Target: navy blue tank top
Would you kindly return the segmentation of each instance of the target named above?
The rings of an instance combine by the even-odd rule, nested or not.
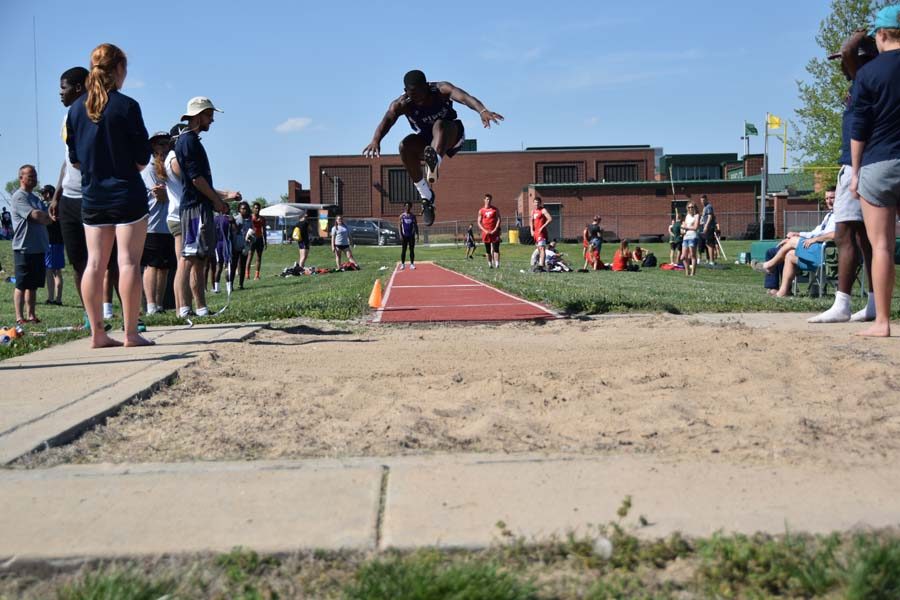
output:
[[[426,132],[430,133],[435,122],[439,120],[456,120],[458,117],[451,98],[445,96],[440,92],[436,83],[429,83],[430,99],[425,105],[415,105],[408,96],[404,98],[404,112],[413,130],[418,133]]]

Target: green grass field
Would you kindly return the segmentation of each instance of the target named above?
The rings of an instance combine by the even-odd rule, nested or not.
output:
[[[477,248],[475,260],[465,261],[463,248],[451,247],[418,248],[417,257],[420,261],[430,260],[528,299],[544,303],[568,314],[595,314],[611,312],[668,312],[673,313],[767,311],[818,311],[830,305],[832,297],[819,299],[804,297],[778,299],[767,296],[762,287],[762,276],[745,265],[735,265],[733,261],[739,252],[749,251],[749,242],[725,242],[725,249],[730,259],[721,269],[700,268],[696,277],[687,279],[683,273],[651,269],[635,273],[598,272],[582,273],[530,273],[529,260],[533,246],[502,246],[502,266],[500,270],[487,269],[481,248]],[[353,319],[368,313],[367,300],[375,279],[380,277],[385,285],[391,270],[399,257],[399,247],[357,246],[355,254],[363,269],[358,272],[286,278],[279,277],[280,270],[296,261],[296,246],[273,246],[265,253],[261,281],[248,281],[245,290],[234,292],[227,312],[206,322],[234,322],[267,321],[297,317],[328,319]],[[21,354],[85,335],[82,331],[37,336],[50,327],[81,325],[83,313],[74,288],[71,267],[64,271],[64,307],[44,305],[46,290],[38,290],[38,315],[43,323],[27,327],[29,335],[0,348],[0,359]],[[15,319],[12,302],[13,284],[1,282],[0,292],[0,326],[13,326]],[[335,264],[326,245],[312,248],[308,265],[331,267]],[[148,327],[181,324],[180,320],[172,312],[145,318]],[[5,277],[12,274],[11,242],[3,241],[0,245],[0,260],[7,270]],[[560,249],[571,258],[570,263],[578,268],[582,262],[580,245],[563,245]],[[209,294],[209,307],[214,311],[224,306],[226,299],[223,294]],[[649,245],[661,260],[669,256],[667,245]],[[611,260],[614,246],[607,243],[601,256],[606,263]],[[900,313],[900,294],[896,293],[892,313]],[[121,319],[115,319],[112,326],[121,328]],[[857,295],[853,305],[862,306]],[[116,299],[116,314],[121,314]]]
[[[481,551],[424,549],[412,552],[389,551],[378,553],[317,551],[266,557],[240,547],[227,554],[122,560],[82,566],[77,572],[16,573],[15,569],[0,575],[0,598],[29,598],[151,600],[166,598],[239,598],[243,599],[308,598],[386,600],[463,599],[484,600],[654,599],[699,598],[844,598],[854,600],[892,600],[900,595],[900,540],[888,533],[873,532],[825,536],[716,535],[705,539],[686,539],[676,534],[666,539],[643,541],[614,524],[604,528],[606,538],[570,535],[543,541],[529,541],[510,535],[490,548]]]

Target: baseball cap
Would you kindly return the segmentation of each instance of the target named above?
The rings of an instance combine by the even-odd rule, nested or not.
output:
[[[869,36],[874,36],[879,29],[900,29],[900,4],[896,4],[885,7],[878,11],[874,22],[869,32]]]
[[[856,45],[857,55],[860,58],[873,58],[878,55],[877,47],[873,38],[868,33],[864,34],[864,30],[859,30],[844,41],[840,51],[829,55],[827,59],[831,60],[842,59],[844,51],[850,48],[854,44]]]
[[[198,114],[208,109],[212,109],[217,112],[223,112],[215,107],[210,99],[206,97],[195,97],[188,100],[187,107],[185,114],[182,115],[181,120],[185,120]]]
[[[170,133],[168,132],[163,131],[159,131],[150,136],[149,141],[151,142],[155,139],[159,138],[163,138],[168,139],[172,137]]]

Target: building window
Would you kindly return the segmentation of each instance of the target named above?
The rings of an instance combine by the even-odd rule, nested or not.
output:
[[[420,201],[420,196],[412,180],[408,174],[405,168],[387,168],[385,178],[387,183],[385,196],[389,204],[402,204],[409,202],[415,204]]]
[[[571,165],[549,165],[543,166],[542,173],[542,182],[547,184],[570,183],[579,183],[579,175],[577,165]]]
[[[366,217],[372,215],[371,198],[371,170],[369,166],[343,166],[337,167],[323,166],[320,170],[320,201],[324,204],[334,204],[339,206],[343,214],[350,216],[359,216]]]
[[[675,180],[683,181],[690,180],[708,180],[721,178],[721,167],[712,165],[688,166],[679,165],[672,168],[672,175]]]
[[[603,170],[603,179],[607,182],[631,182],[639,180],[638,173],[638,165],[633,163],[628,163],[624,164],[605,164]]]

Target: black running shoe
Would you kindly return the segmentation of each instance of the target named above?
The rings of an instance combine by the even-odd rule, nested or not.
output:
[[[424,150],[424,160],[426,167],[426,178],[429,184],[432,184],[436,182],[438,178],[438,156],[434,148],[430,146],[426,146]]]
[[[424,199],[422,201],[422,213],[424,224],[427,226],[431,226],[434,222],[435,217],[434,200],[434,196],[432,193],[432,199],[428,200]]]

